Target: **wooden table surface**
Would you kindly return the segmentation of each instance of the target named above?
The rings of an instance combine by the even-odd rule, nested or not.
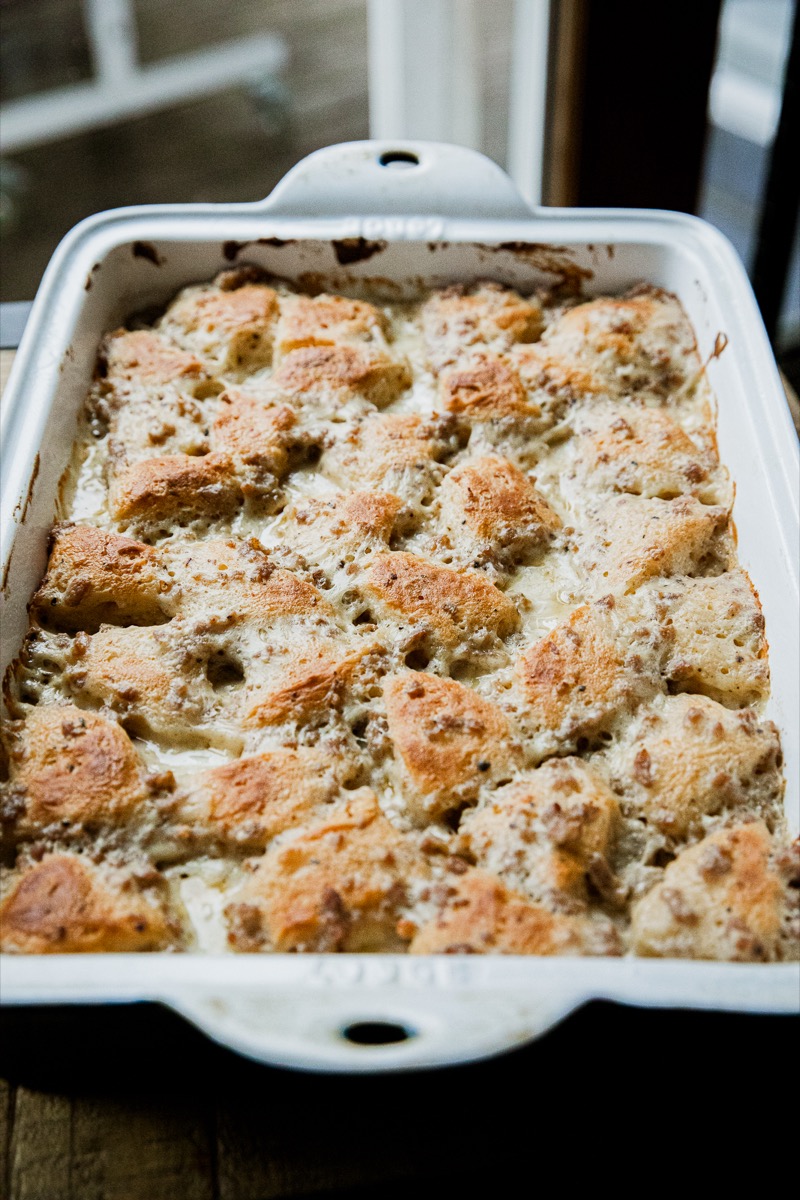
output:
[[[792,1018],[631,1009],[595,1001],[535,1043],[490,1061],[434,1071],[378,1076],[325,1076],[259,1066],[216,1046],[180,1018],[158,1005],[0,1009],[0,1198],[11,1200],[270,1200],[283,1197],[370,1198],[533,1195],[541,1187],[565,1189],[569,1197],[585,1187],[622,1186],[623,1194],[669,1180],[699,1189],[705,1177],[717,1194],[745,1168],[758,1164],[763,1184],[782,1173],[793,1135],[789,1048],[796,1042],[797,1024]],[[637,1146],[651,1152],[646,1174],[633,1171]],[[12,353],[2,351],[0,373],[4,385]],[[794,396],[794,417],[800,429],[800,409]]]

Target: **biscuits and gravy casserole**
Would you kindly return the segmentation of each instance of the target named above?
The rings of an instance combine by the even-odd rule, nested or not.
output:
[[[334,294],[303,294],[249,266],[183,290],[154,324],[133,323],[105,338],[25,644],[5,683],[10,717],[4,725],[2,949],[12,952],[187,950],[635,955],[754,961],[797,958],[799,865],[783,825],[780,735],[761,713],[770,688],[764,622],[755,588],[737,562],[730,480],[717,455],[713,402],[691,328],[676,298],[651,286],[584,302],[550,293],[526,297],[491,281],[433,291],[416,303],[379,305]]]

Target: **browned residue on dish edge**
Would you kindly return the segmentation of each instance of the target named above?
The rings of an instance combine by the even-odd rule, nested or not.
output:
[[[14,511],[14,516],[17,517],[20,524],[24,522],[31,502],[34,488],[38,477],[40,466],[40,456],[37,451],[34,461],[31,475],[25,497],[16,504]]]
[[[504,252],[512,254],[522,259],[536,269],[554,276],[563,290],[575,295],[580,294],[584,283],[594,277],[593,271],[574,262],[573,257],[574,252],[567,247],[520,241],[509,241],[496,244],[480,244],[480,249],[492,253]]]
[[[156,248],[151,242],[139,241],[135,241],[132,246],[132,255],[136,258],[143,258],[150,262],[156,266],[161,266],[165,260]]]
[[[241,251],[252,245],[262,245],[279,249],[295,244],[298,239],[283,239],[276,237],[268,237],[251,240],[242,241],[228,240],[222,243],[222,252],[227,261],[234,262]]]
[[[387,242],[382,240],[372,241],[359,236],[332,241],[333,250],[340,265],[346,265],[368,259],[374,255],[383,252],[387,247]]]

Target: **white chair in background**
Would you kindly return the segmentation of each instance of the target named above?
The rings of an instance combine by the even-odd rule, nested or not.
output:
[[[217,92],[241,82],[258,85],[265,77],[279,73],[288,61],[288,50],[282,39],[268,34],[243,37],[145,65],[139,63],[133,0],[83,0],[84,16],[94,67],[94,78],[87,82],[48,90],[0,105],[0,147],[5,154],[135,116]]]

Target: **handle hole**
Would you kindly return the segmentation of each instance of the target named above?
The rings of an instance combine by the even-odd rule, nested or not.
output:
[[[416,1035],[416,1031],[392,1022],[371,1022],[363,1021],[350,1024],[341,1029],[341,1036],[346,1040],[357,1045],[372,1046],[396,1044],[408,1040]]]
[[[385,151],[378,157],[378,161],[381,166],[397,169],[405,169],[420,165],[420,159],[415,153],[401,150],[394,151]]]

